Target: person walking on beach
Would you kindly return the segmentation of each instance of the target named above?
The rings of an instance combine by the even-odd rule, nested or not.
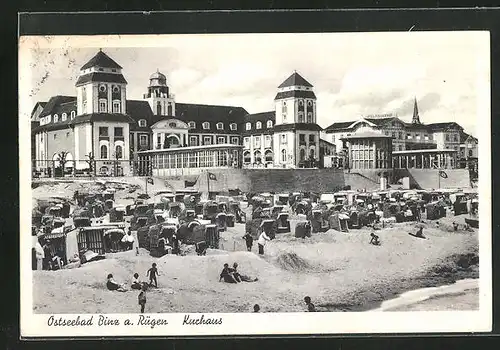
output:
[[[153,286],[153,282],[154,280],[154,285],[157,289],[158,286],[157,281],[157,276],[159,276],[159,275],[156,263],[153,263],[151,268],[147,271],[147,277],[149,277],[149,285],[152,286]]]
[[[259,255],[264,255],[264,248],[267,242],[268,241],[270,240],[269,235],[268,237],[264,230],[260,235],[258,241],[258,249]]]
[[[308,312],[316,312],[316,309],[314,305],[311,301],[311,298],[308,296],[307,295],[304,299],[305,302],[307,306],[308,310]]]
[[[246,233],[243,237],[244,240],[245,238],[247,250],[248,251],[250,252],[252,250],[253,242],[253,238],[251,234],[250,233]]]
[[[145,286],[146,285],[142,286],[142,289],[138,296],[138,302],[141,307],[141,313],[144,313],[145,309],[146,301],[146,291],[147,287]]]

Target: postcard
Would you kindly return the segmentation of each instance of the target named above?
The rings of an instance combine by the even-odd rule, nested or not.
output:
[[[21,329],[22,337],[91,336],[160,336],[464,332],[492,330],[490,108],[490,55],[489,32],[474,31],[440,32],[405,32],[71,36],[20,36],[19,41],[19,77]]]

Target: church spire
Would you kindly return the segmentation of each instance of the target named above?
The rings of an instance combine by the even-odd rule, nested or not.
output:
[[[414,124],[421,124],[419,117],[418,107],[416,98],[415,96],[414,103],[414,108],[412,122]]]

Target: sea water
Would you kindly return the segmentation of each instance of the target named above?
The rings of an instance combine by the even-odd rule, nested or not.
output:
[[[418,310],[423,311],[430,309],[436,309],[436,305],[431,306],[431,301],[437,300],[434,304],[439,303],[438,309],[444,309],[455,310],[460,307],[460,301],[458,296],[463,296],[469,301],[477,297],[477,302],[471,304],[479,304],[479,279],[464,279],[458,281],[454,284],[413,290],[402,294],[396,298],[384,301],[379,308],[369,311],[404,311],[409,308],[413,308],[418,304]]]

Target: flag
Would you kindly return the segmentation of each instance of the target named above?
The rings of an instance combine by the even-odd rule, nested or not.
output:
[[[152,185],[154,184],[153,178],[149,177],[148,177],[146,181],[148,181],[146,182]]]
[[[216,175],[212,173],[209,172],[208,175],[209,179],[215,181],[217,181]]]
[[[441,170],[440,172],[439,170],[439,176],[445,179],[448,177],[446,173],[447,172],[445,172]]]

